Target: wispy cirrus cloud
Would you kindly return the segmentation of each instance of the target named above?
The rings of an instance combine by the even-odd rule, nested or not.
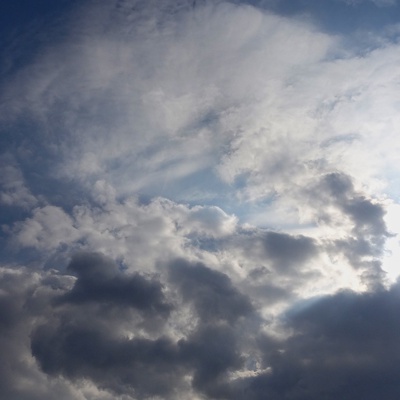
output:
[[[1,173],[0,178],[1,229],[0,320],[1,347],[11,363],[0,363],[1,395],[11,399],[52,398],[122,400],[145,399],[250,398],[375,398],[383,395],[395,399],[399,390],[394,378],[398,358],[394,335],[398,285],[393,256],[398,248],[397,134],[398,116],[398,29],[389,16],[399,11],[396,3],[366,2],[303,2],[291,7],[288,2],[168,1],[87,1],[57,10],[57,21],[47,13],[6,47],[0,86]],[[350,30],[337,22],[337,10],[358,11],[365,20]],[[378,13],[371,26],[370,9]],[[390,351],[378,344],[389,343]]]

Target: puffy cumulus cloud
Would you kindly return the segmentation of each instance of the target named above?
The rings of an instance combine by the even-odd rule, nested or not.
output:
[[[51,277],[42,280],[40,301],[36,300],[30,308],[38,314],[36,324],[32,324],[30,337],[32,354],[37,361],[40,370],[56,380],[63,377],[77,386],[83,378],[117,395],[125,395],[129,398],[184,398],[192,391],[208,394],[224,392],[229,372],[242,367],[243,363],[240,347],[243,340],[234,329],[240,319],[250,318],[254,311],[248,298],[234,286],[228,277],[201,264],[191,264],[183,260],[177,260],[168,267],[170,271],[163,284],[176,286],[181,299],[168,291],[161,293],[161,282],[156,279],[120,271],[113,262],[100,254],[82,253],[71,259],[69,269],[79,275],[72,285],[69,277],[53,273]],[[193,315],[196,319],[195,325],[184,331],[175,330],[173,336],[167,325],[174,324],[175,317],[163,296],[172,296],[178,313],[188,300],[194,304]],[[85,297],[79,296],[78,290],[83,290],[81,278],[93,274],[95,278],[84,291]],[[150,326],[155,313],[164,319],[164,325]],[[199,275],[199,287],[194,286]],[[153,308],[153,312],[147,312],[149,307]],[[45,285],[50,287],[44,292]]]
[[[40,251],[47,251],[58,248],[60,245],[79,239],[79,234],[78,230],[74,228],[71,217],[60,208],[55,206],[47,205],[41,208],[35,208],[32,212],[32,217],[26,219],[25,221],[17,222],[13,228],[13,234],[12,238],[13,244],[37,249]]]
[[[381,267],[381,259],[384,254],[385,242],[389,235],[386,228],[384,207],[382,203],[355,189],[350,178],[344,174],[334,173],[321,176],[310,188],[300,190],[296,197],[302,202],[298,207],[308,220],[314,222],[313,227],[303,233],[278,231],[240,224],[235,216],[227,214],[215,206],[189,206],[158,197],[148,202],[142,202],[134,198],[119,200],[115,198],[114,189],[100,183],[95,185],[92,202],[75,206],[68,212],[59,207],[49,205],[33,210],[31,216],[6,229],[10,251],[22,262],[64,270],[67,266],[71,253],[78,251],[100,251],[115,259],[130,271],[136,271],[164,273],[164,264],[180,257],[196,262],[206,263],[216,270],[228,275],[236,284],[259,293],[262,297],[270,300],[287,302],[289,298],[315,293],[321,290],[331,292],[341,287],[386,284],[386,279]],[[88,278],[82,273],[78,277],[77,291],[96,290],[120,290],[103,287],[90,273]],[[313,203],[315,207],[310,213],[308,203]]]
[[[30,349],[30,335],[37,319],[48,318],[49,306],[49,294],[52,290],[46,281],[47,277],[40,271],[36,272],[22,267],[18,269],[2,266],[0,270],[0,343],[1,352],[5,361],[0,364],[0,397],[12,399],[39,399],[56,397],[62,399],[74,399],[78,400],[82,398],[80,393],[63,380],[56,380],[49,382],[46,376],[38,369]],[[64,285],[61,278],[55,277],[60,286]]]
[[[186,212],[182,217],[178,219],[180,225],[182,230],[190,229],[187,234],[193,232],[196,236],[215,237],[222,237],[234,233],[237,227],[237,218],[233,215],[227,215],[221,208],[214,206],[209,207],[203,206],[195,206],[191,208],[189,213]]]
[[[121,201],[115,198],[113,188],[97,181],[93,189],[92,200],[76,205],[70,210],[65,210],[61,207],[50,205],[34,208],[26,219],[4,227],[8,240],[7,246],[9,251],[22,257],[24,263],[32,260],[32,251],[36,260],[40,259],[51,268],[65,268],[71,252],[81,250],[102,251],[118,259],[126,262],[127,268],[136,268],[134,260],[138,257],[142,268],[152,270],[157,262],[175,258],[190,253],[195,257],[196,249],[203,248],[210,250],[218,241],[235,234],[238,227],[238,222],[236,216],[227,214],[216,206],[192,206],[176,203],[164,198],[155,198],[145,204],[136,198],[128,198]],[[27,254],[24,250],[29,250]]]
[[[180,297],[175,296],[171,291],[161,292],[161,278],[141,276],[122,271],[109,259],[100,254],[80,253],[71,260],[68,270],[63,274],[53,271],[40,271],[3,269],[1,279],[1,331],[5,353],[14,364],[3,365],[2,376],[5,380],[1,392],[13,398],[50,398],[60,391],[60,398],[96,398],[93,392],[106,399],[118,396],[125,399],[142,398],[196,398],[196,393],[220,397],[230,392],[228,381],[229,373],[243,367],[245,358],[242,354],[243,339],[236,330],[237,324],[246,330],[247,320],[253,318],[254,311],[248,298],[235,287],[228,277],[203,265],[178,260],[169,267],[171,271],[163,285],[177,287]],[[177,330],[174,313],[166,312],[165,302],[159,298],[172,296],[178,314],[188,301],[194,304],[193,315],[196,319],[195,324],[183,330]],[[82,287],[81,278],[91,273],[96,276],[84,299],[76,292]],[[189,291],[197,275],[204,276],[198,289]],[[155,313],[165,321],[154,329]],[[153,304],[153,312],[144,312],[149,302]],[[76,273],[77,279],[67,275],[69,270]],[[175,332],[172,336],[169,324],[175,326]],[[184,275],[182,281],[176,271]],[[225,315],[231,306],[230,316]]]
[[[260,2],[171,0],[165,1],[117,0],[78,2],[58,19],[57,27],[47,18],[14,40],[6,52],[7,74],[0,77],[0,143],[5,145],[0,156],[1,253],[0,262],[0,349],[6,360],[0,363],[0,397],[10,399],[136,400],[143,399],[346,399],[398,398],[399,387],[395,378],[398,361],[396,308],[399,302],[396,264],[387,280],[388,251],[397,248],[398,152],[398,27],[384,25],[377,36],[364,35],[361,45],[357,27],[346,36],[337,28],[334,34],[317,19],[318,12],[300,15],[287,9],[289,2]],[[32,48],[21,58],[27,33],[32,37]],[[369,7],[350,7],[335,1],[337,8],[364,10]]]
[[[278,319],[275,334],[262,318],[249,295],[245,294],[225,275],[206,266],[179,259],[168,266],[168,274],[149,277],[124,271],[102,254],[81,253],[71,260],[69,271],[99,272],[104,290],[103,296],[88,288],[90,299],[76,301],[76,288],[80,277],[74,278],[65,272],[2,268],[0,280],[0,310],[2,351],[10,362],[1,366],[1,394],[10,398],[53,398],[55,392],[60,398],[85,399],[99,398],[106,399],[186,398],[261,399],[267,395],[273,399],[291,397],[301,399],[338,398],[372,399],[383,393],[389,399],[395,399],[399,392],[396,368],[400,357],[397,347],[399,288],[398,282],[390,288],[361,293],[349,290],[300,301],[290,306]],[[175,308],[166,314],[164,308],[147,313],[136,299],[151,287],[160,287],[166,288],[162,295]],[[188,303],[193,306],[191,313],[195,321],[184,328],[175,323]],[[126,297],[106,289],[115,286],[131,288]],[[154,329],[154,313],[158,313],[164,321]],[[159,302],[155,297],[150,295],[148,301]]]
[[[44,43],[33,59],[4,84],[4,115],[7,121],[20,120],[25,111],[41,151],[52,161],[51,169],[42,171],[53,178],[67,177],[91,190],[94,181],[110,182],[118,194],[137,193],[150,197],[158,195],[194,204],[207,201],[236,211],[239,201],[247,204],[241,216],[253,223],[261,220],[267,225],[271,215],[266,216],[258,209],[266,202],[275,207],[272,214],[278,224],[286,223],[284,209],[290,211],[290,223],[298,223],[296,189],[305,185],[317,175],[339,169],[360,182],[368,182],[367,188],[371,193],[393,192],[396,173],[397,140],[395,136],[397,91],[391,89],[397,85],[397,42],[382,34],[382,42],[361,55],[336,36],[321,32],[308,21],[284,17],[250,5],[225,2],[166,2],[165,6],[133,1],[85,3],[60,28],[63,39],[55,44]],[[30,168],[46,161],[25,151],[24,166]],[[31,149],[38,145],[30,142]]]

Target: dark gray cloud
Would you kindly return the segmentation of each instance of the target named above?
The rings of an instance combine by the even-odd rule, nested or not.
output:
[[[385,192],[388,213],[396,216],[398,192],[395,182],[397,160],[396,137],[398,93],[399,29],[394,25],[400,9],[397,0],[216,0],[59,0],[37,0],[35,6],[16,0],[0,13],[0,48],[0,218],[0,399],[14,400],[209,399],[240,400],[399,399],[399,283],[390,288],[383,271],[388,251],[385,208],[380,199]],[[353,286],[363,293],[336,289]]]
[[[362,233],[367,235],[382,236],[387,236],[387,230],[383,218],[385,214],[385,210],[381,204],[377,203],[356,191],[351,178],[347,174],[336,172],[327,174],[323,177],[320,183],[317,187],[315,193],[316,197],[322,197],[327,204],[334,203],[344,214],[350,217],[354,224],[354,232],[358,234]],[[316,192],[319,191],[319,196]]]
[[[8,364],[4,362],[0,363],[0,397],[17,399],[20,396],[26,399],[28,394],[22,390],[18,390],[18,379],[25,373],[22,361],[25,352],[21,348],[24,328],[23,323],[24,314],[23,309],[27,288],[27,283],[10,273],[6,273],[1,276],[0,317],[0,349],[3,360],[8,360]]]
[[[220,272],[211,269],[200,263],[191,264],[182,259],[173,262],[169,268],[171,281],[178,286],[183,297],[187,301],[191,302],[194,306],[202,322],[212,322],[225,321],[230,323],[234,323],[241,317],[249,315],[253,310],[250,300],[235,287],[228,276]]]
[[[0,398],[15,400],[34,400],[56,398],[64,400],[76,398],[68,385],[57,382],[49,383],[45,375],[38,370],[31,354],[29,343],[31,334],[36,318],[48,319],[49,295],[47,285],[42,282],[39,272],[21,268],[17,271],[11,269],[1,268],[0,273],[0,351],[2,358],[0,365]]]
[[[168,304],[163,294],[163,288],[159,281],[153,278],[147,278],[137,273],[130,275],[124,274],[113,261],[98,253],[82,253],[74,256],[67,269],[77,275],[77,279],[72,289],[67,293],[58,299],[57,303],[73,303],[78,304],[91,302],[100,304],[131,307],[135,308],[145,313],[168,314],[172,306]]]
[[[301,235],[296,236],[284,233],[271,232],[267,232],[264,240],[264,244],[268,258],[272,260],[275,267],[280,272],[284,272],[293,268],[293,270],[300,270],[305,262],[317,254],[318,250],[317,246],[312,238]]]
[[[228,277],[201,264],[192,264],[184,260],[177,260],[169,266],[169,281],[178,287],[184,301],[188,301],[194,304],[194,317],[198,317],[197,324],[186,337],[174,339],[160,334],[160,326],[155,337],[144,337],[139,333],[146,324],[133,322],[131,339],[122,333],[126,324],[124,320],[130,314],[123,314],[120,310],[104,312],[104,302],[139,308],[143,319],[152,319],[152,306],[140,307],[135,297],[131,298],[127,295],[137,290],[138,282],[146,289],[149,282],[144,278],[138,281],[120,272],[115,264],[101,254],[83,253],[74,257],[68,268],[77,274],[78,280],[63,296],[52,295],[47,300],[48,313],[45,317],[46,322],[36,327],[31,334],[31,349],[43,372],[53,377],[62,376],[73,381],[83,378],[91,380],[97,385],[118,394],[126,394],[140,398],[158,396],[172,399],[184,384],[182,377],[186,374],[192,375],[192,388],[213,398],[226,398],[229,388],[226,374],[241,367],[243,362],[234,325],[240,318],[250,316],[254,311],[249,299],[236,288]],[[151,291],[140,291],[150,301],[158,297]],[[59,287],[54,278],[45,280],[54,287]],[[150,283],[159,289],[162,285],[154,280]],[[121,293],[116,295],[116,286]]]
[[[75,398],[71,389],[83,378],[110,393],[110,397],[124,395],[140,399],[156,397],[173,399],[191,391],[201,393],[206,399],[295,399],[300,400],[335,399],[370,400],[378,398],[397,399],[400,393],[397,370],[400,359],[398,307],[400,303],[400,285],[364,293],[348,291],[298,302],[281,316],[281,329],[288,334],[284,337],[272,336],[253,319],[256,313],[248,297],[241,293],[227,276],[204,265],[178,260],[168,267],[169,279],[164,285],[177,287],[182,297],[182,304],[175,295],[176,313],[190,301],[197,321],[186,333],[173,336],[161,327],[156,331],[147,330],[132,315],[120,311],[104,312],[104,298],[96,296],[84,300],[56,302],[61,293],[73,293],[75,287],[70,276],[51,271],[45,273],[25,270],[3,272],[0,278],[0,349],[9,362],[0,364],[0,396],[12,399],[51,399],[57,392],[60,399]],[[99,280],[112,281],[116,275],[130,283],[131,276],[119,271],[109,259],[99,254],[81,254],[72,261],[73,268],[80,268],[78,260],[93,266],[88,260],[95,260],[104,267],[88,269],[87,274],[100,275]],[[39,382],[36,389],[26,389],[22,382]],[[141,319],[153,319],[153,314],[141,313]],[[173,313],[165,316],[174,325]],[[122,308],[137,309],[129,303]],[[241,370],[250,374],[237,375]]]
[[[362,234],[376,237],[386,237],[388,233],[386,227],[383,217],[385,213],[384,207],[380,204],[375,202],[371,199],[357,192],[350,177],[344,173],[334,172],[324,176],[319,184],[314,190],[314,195],[316,199],[320,198],[326,205],[334,203],[346,216],[350,217],[354,225],[353,229],[354,233],[358,235]]]
[[[287,314],[285,326],[294,332],[287,340],[280,340],[264,337],[258,342],[264,358],[264,366],[270,368],[269,372],[255,377],[236,382],[238,393],[234,398],[263,399],[296,399],[300,400],[313,399],[374,399],[383,397],[387,399],[397,399],[400,393],[400,386],[397,376],[397,366],[400,359],[400,348],[398,342],[398,337],[400,330],[400,321],[398,314],[400,295],[399,285],[395,285],[391,290],[360,294],[349,291],[315,300],[306,304],[300,305]]]
[[[39,323],[33,327],[30,336],[32,354],[37,361],[41,371],[54,379],[62,376],[73,383],[85,378],[99,387],[116,395],[127,395],[136,398],[148,398],[154,396],[165,398],[172,398],[182,385],[183,368],[179,348],[176,341],[164,335],[162,327],[172,308],[164,296],[162,283],[154,277],[125,273],[110,259],[99,253],[80,253],[73,257],[65,273],[73,272],[77,277],[73,284],[66,282],[62,284],[61,279],[73,279],[67,276],[51,275],[42,281],[52,290],[31,308],[40,315]],[[162,322],[156,320],[161,317]]]
[[[193,377],[192,382],[193,388],[206,395],[210,398],[229,398],[231,390],[227,381],[227,373],[241,368],[243,364],[240,348],[240,338],[234,326],[241,320],[251,316],[255,311],[249,298],[242,294],[233,284],[228,276],[220,272],[211,269],[201,263],[190,263],[180,258],[169,265],[169,280],[178,287],[184,301],[192,303],[199,319],[196,328],[192,334],[179,342],[182,358],[193,371]]]
[[[240,352],[240,348],[237,342],[236,334],[232,327],[226,324],[212,325],[200,326],[188,339],[183,340],[179,343],[181,350],[183,359],[194,369],[194,372],[192,384],[194,388],[212,398],[229,398],[231,389],[227,382],[227,372],[236,370],[243,366],[243,358]]]
[[[170,340],[166,338],[151,339],[139,338],[130,339],[114,334],[111,326],[109,330],[99,330],[89,324],[76,325],[70,321],[60,321],[59,326],[45,325],[41,326],[34,331],[31,337],[32,345],[32,353],[38,361],[43,371],[50,375],[62,375],[70,379],[80,379],[85,378],[94,381],[98,386],[109,389],[118,394],[126,394],[141,398],[146,398],[157,395],[167,398],[178,388],[183,371],[179,364],[179,358],[178,347]]]
[[[362,233],[377,236],[387,236],[387,230],[383,218],[385,214],[384,208],[379,204],[374,204],[368,199],[362,196],[357,196],[347,203],[343,205],[343,211],[347,213],[352,218],[356,225],[357,233]]]

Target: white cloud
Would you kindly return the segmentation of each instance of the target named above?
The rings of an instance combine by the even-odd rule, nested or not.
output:
[[[65,41],[46,46],[39,51],[31,64],[21,69],[4,88],[6,118],[9,122],[26,112],[39,123],[36,135],[43,148],[54,156],[54,167],[48,173],[53,178],[79,183],[96,206],[80,201],[70,214],[51,204],[35,210],[32,217],[13,225],[14,243],[54,252],[65,243],[68,249],[81,248],[100,251],[122,260],[139,257],[144,269],[151,269],[158,260],[185,255],[206,260],[216,267],[219,262],[238,276],[247,256],[250,271],[261,261],[248,253],[232,256],[222,247],[218,253],[199,249],[204,243],[191,244],[192,237],[226,240],[241,228],[238,221],[310,234],[316,238],[344,238],[353,228],[341,211],[326,208],[321,212],[322,203],[311,199],[305,188],[314,187],[325,173],[339,170],[353,177],[357,190],[367,195],[396,194],[390,182],[397,173],[398,142],[396,138],[398,91],[398,44],[383,40],[381,47],[359,55],[344,47],[340,37],[320,32],[310,23],[274,15],[251,6],[209,1],[188,9],[173,2],[161,9],[152,3],[135,10],[136,2],[126,2],[121,10],[112,1],[85,5],[63,29],[67,33]],[[145,205],[129,196],[143,195],[155,198]],[[321,224],[321,214],[329,217],[330,224]],[[224,204],[237,216],[225,214]],[[190,198],[191,207],[179,203]],[[201,205],[199,200],[207,199],[209,206]]]
[[[207,3],[189,11],[181,11],[177,20],[168,19],[152,8],[146,23],[133,31],[112,27],[111,32],[105,31],[105,26],[117,20],[127,24],[134,13],[116,16],[110,4],[104,4],[96,14],[88,11],[87,17],[98,21],[83,28],[80,21],[71,26],[73,39],[57,47],[48,48],[39,56],[35,64],[18,76],[19,84],[11,82],[9,90],[20,98],[28,98],[28,103],[16,100],[15,107],[35,111],[51,125],[48,114],[60,113],[59,98],[68,106],[62,111],[64,126],[55,126],[62,144],[59,148],[62,162],[55,167],[58,174],[86,180],[106,179],[122,194],[138,192],[179,197],[180,181],[207,168],[214,168],[218,177],[229,183],[242,180],[245,184],[237,192],[240,198],[253,201],[277,194],[282,198],[293,196],[293,188],[305,184],[324,171],[340,169],[352,176],[374,194],[395,190],[389,181],[397,174],[398,141],[396,137],[398,90],[398,44],[383,41],[382,47],[360,56],[341,46],[340,38],[321,33],[311,25],[259,11],[255,8],[221,2],[217,4]],[[158,26],[154,22],[160,18],[165,23]],[[205,183],[198,180],[195,184],[201,187]],[[62,54],[69,54],[67,62]]]
[[[219,2],[215,4],[209,3],[181,13],[175,22],[167,18],[158,27],[148,20],[144,32],[138,28],[131,32],[113,27],[111,32],[104,32],[105,26],[116,22],[117,17],[110,4],[101,4],[96,13],[87,11],[87,18],[92,19],[92,24],[79,20],[71,26],[70,39],[58,45],[45,48],[37,57],[34,63],[18,74],[5,89],[9,115],[27,111],[40,118],[46,126],[50,125],[57,133],[58,150],[62,163],[56,166],[58,173],[84,179],[93,175],[107,178],[127,192],[159,187],[161,181],[166,180],[172,185],[184,177],[208,167],[217,167],[227,148],[236,146],[236,137],[242,131],[250,133],[265,127],[258,119],[263,114],[263,122],[277,117],[274,102],[292,71],[304,68],[324,58],[335,40],[302,23],[264,13],[252,7]],[[166,17],[148,6],[153,13],[154,21]],[[62,113],[62,124],[52,116]],[[241,168],[240,164],[232,167],[235,172]],[[254,161],[262,164],[262,156]],[[126,24],[130,17],[129,13],[124,18]],[[259,144],[256,137],[251,140]]]
[[[113,375],[104,375],[106,391],[96,384],[105,359],[133,371],[137,361],[113,360],[112,348],[135,350],[135,339],[144,339],[152,352],[155,339],[168,356],[182,388],[182,399],[196,398],[200,386],[204,396],[219,397],[206,392],[226,376],[236,385],[273,375],[275,366],[262,342],[270,335],[270,346],[285,360],[276,340],[291,349],[291,328],[281,321],[288,306],[309,307],[297,303],[312,296],[333,295],[336,291],[353,290],[354,298],[362,299],[362,292],[383,294],[389,279],[396,280],[398,237],[388,238],[388,231],[398,232],[398,155],[399,45],[384,35],[374,40],[372,49],[347,48],[345,38],[321,32],[312,23],[279,16],[251,6],[223,1],[186,2],[128,1],[85,1],[59,29],[62,40],[49,41],[2,85],[0,128],[13,127],[19,135],[10,145],[10,153],[2,156],[0,203],[23,208],[11,223],[3,224],[2,237],[11,259],[0,294],[0,313],[17,308],[21,316],[21,338],[25,344],[14,364],[31,392],[36,378],[45,399],[52,388],[62,396],[77,399],[112,399]],[[80,360],[63,349],[73,337],[83,338],[81,328],[110,346],[101,353],[104,358],[77,363],[85,379],[70,382],[69,362]],[[165,315],[152,318],[135,310],[125,311],[127,293],[139,282],[166,301]],[[208,378],[207,364],[213,365],[214,342],[233,366]],[[53,373],[65,374],[66,378],[52,377],[45,383],[46,357],[56,356]],[[96,282],[96,275],[108,267],[117,278]],[[131,381],[120,378],[127,395],[120,400],[133,399]],[[8,284],[10,270],[20,275],[21,286]],[[35,338],[36,365],[27,344]],[[29,318],[23,318],[22,297],[29,309]],[[81,265],[70,263],[76,253],[81,254]],[[94,268],[85,278],[79,267]],[[154,372],[161,385],[164,369]],[[60,299],[60,294],[69,292],[71,302]],[[19,131],[19,124],[29,126],[29,132]],[[152,361],[140,356],[147,366],[150,372]],[[45,336],[34,330],[41,324]],[[145,382],[142,390],[154,389]],[[28,372],[20,371],[25,361]],[[188,366],[187,377],[180,374]]]
[[[47,252],[56,250],[60,245],[69,243],[79,239],[80,234],[73,224],[72,220],[68,214],[58,207],[48,205],[41,208],[34,209],[31,217],[22,222],[17,222],[13,228],[12,233],[12,241],[14,245],[25,247],[31,247],[47,253]]]
[[[0,204],[11,206],[21,207],[24,209],[29,209],[36,205],[38,201],[28,188],[22,172],[12,154],[2,154],[0,157]]]

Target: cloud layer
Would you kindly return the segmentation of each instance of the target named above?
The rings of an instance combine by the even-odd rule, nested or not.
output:
[[[1,208],[0,307],[0,397],[12,400],[51,399],[95,400],[185,399],[398,399],[400,390],[397,380],[399,322],[396,313],[399,302],[398,263],[399,203],[398,179],[399,27],[392,19],[400,10],[396,1],[327,1],[322,4],[309,0],[295,6],[287,1],[165,1],[118,0],[83,2],[44,7],[48,11],[32,16],[30,25],[16,18],[14,31],[7,31],[0,69],[0,204]],[[339,16],[359,14],[359,22],[348,26]]]

